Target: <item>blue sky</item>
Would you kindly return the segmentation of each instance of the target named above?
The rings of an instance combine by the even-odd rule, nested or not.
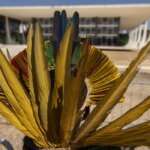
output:
[[[24,5],[28,6],[32,5],[39,5],[37,6],[44,5],[69,5],[76,4],[74,5],[83,4],[145,4],[149,3],[150,5],[150,0],[0,0],[0,6],[21,6],[19,5],[24,6]]]

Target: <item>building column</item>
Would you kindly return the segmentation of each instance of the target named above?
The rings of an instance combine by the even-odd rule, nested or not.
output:
[[[9,23],[9,18],[7,17],[5,17],[5,24],[6,38],[6,44],[11,44],[12,40],[11,39],[11,35]]]
[[[137,38],[138,45],[141,41],[141,38],[143,26],[143,24],[139,26],[138,29],[139,30],[138,35],[138,40]]]
[[[146,44],[147,36],[148,23],[147,20],[144,24],[143,33],[143,35],[141,43],[141,47],[142,47]]]

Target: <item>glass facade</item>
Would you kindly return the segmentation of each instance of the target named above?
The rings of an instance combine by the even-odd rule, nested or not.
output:
[[[90,18],[80,18],[79,27],[79,34],[80,38],[84,40],[85,38],[89,38],[92,44],[97,45],[117,45],[118,43],[120,24],[120,18],[118,17],[111,18],[103,17],[104,18],[96,17],[92,17]],[[52,34],[53,30],[52,25],[53,27],[53,18],[48,18],[46,19],[42,18],[44,19],[39,19],[43,29],[43,34],[45,38],[45,40],[49,40]]]
[[[107,17],[102,18],[96,17],[92,17],[94,18],[81,18],[80,21],[80,31],[79,33],[81,38],[85,38],[86,37],[90,39],[92,44],[97,45],[117,45],[117,40],[119,36],[120,20],[120,18],[119,17],[115,18],[105,18]]]
[[[6,43],[6,38],[5,25],[5,17],[4,16],[0,16],[0,43]]]
[[[91,41],[91,44],[96,45],[118,45],[119,34],[120,26],[120,18],[118,17],[111,18],[103,17],[104,18],[97,17],[85,18],[81,17],[79,21],[79,36],[83,41],[86,37],[87,38]],[[25,43],[26,39],[27,29],[27,24],[30,22],[23,22],[19,20],[11,18],[8,18],[9,22],[9,30],[11,38],[11,42],[8,43],[11,44],[20,43]],[[43,34],[46,41],[50,40],[53,32],[53,18],[40,18],[39,20],[43,29]],[[5,28],[6,21],[4,16],[0,16],[0,43],[7,43],[6,29]]]
[[[43,18],[39,19],[41,25],[43,29],[43,34],[45,41],[49,41],[52,35],[53,31],[53,18]]]
[[[0,16],[0,43],[3,44],[21,44],[25,43],[26,35],[24,35],[26,31],[22,29],[24,23],[21,21],[17,19],[5,17],[6,16]],[[23,28],[25,29],[25,27]]]
[[[11,37],[12,44],[15,43],[23,43],[22,38],[22,34],[21,36],[20,29],[21,21],[15,19],[9,18],[9,25]]]

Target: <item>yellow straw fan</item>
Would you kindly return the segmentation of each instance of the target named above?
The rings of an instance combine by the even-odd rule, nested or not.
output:
[[[138,71],[138,66],[148,54],[150,47],[149,43],[142,49],[131,63],[124,73],[120,75],[119,71],[107,56],[103,54],[103,52],[90,45],[88,41],[84,43],[78,43],[81,54],[77,63],[73,65],[72,60],[74,49],[73,37],[75,32],[73,24],[69,24],[60,43],[56,58],[56,66],[54,70],[48,70],[48,65],[41,29],[39,23],[36,22],[30,26],[27,41],[26,57],[23,56],[24,60],[18,59],[18,64],[23,64],[24,68],[28,68],[26,76],[27,80],[25,85],[23,80],[21,80],[20,75],[0,50],[0,114],[4,116],[9,122],[29,137],[41,148],[54,148],[75,149],[82,146],[95,145],[133,146],[144,145],[150,145],[150,130],[149,121],[124,129],[124,127],[139,118],[145,112],[149,110],[150,106],[150,97],[146,98],[139,104],[106,126],[99,128],[111,111],[114,106],[119,102],[130,83]],[[86,110],[91,107],[91,103],[95,105],[93,111],[87,113]]]

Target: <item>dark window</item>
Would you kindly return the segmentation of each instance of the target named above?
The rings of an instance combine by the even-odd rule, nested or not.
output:
[[[5,17],[4,16],[0,16],[0,43],[5,43],[6,41],[5,27]]]

